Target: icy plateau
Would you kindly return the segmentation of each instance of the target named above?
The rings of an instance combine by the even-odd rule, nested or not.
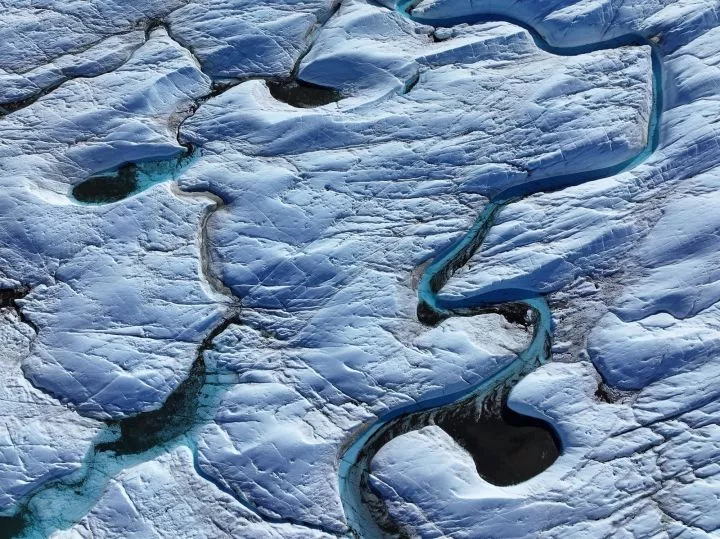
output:
[[[0,503],[0,539],[293,538],[720,538],[720,0],[0,0]]]

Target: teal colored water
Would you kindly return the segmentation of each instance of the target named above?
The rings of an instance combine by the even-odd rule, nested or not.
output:
[[[504,16],[483,14],[447,19],[425,19],[412,17],[407,13],[417,0],[400,0],[395,8],[416,22],[441,27],[488,22],[509,22],[527,30],[539,48],[554,55],[571,56],[625,46],[650,46],[652,51],[653,85],[653,104],[649,120],[646,145],[637,155],[621,163],[604,168],[544,178],[508,189],[498,194],[489,202],[472,227],[461,239],[436,256],[423,274],[418,291],[418,313],[421,319],[436,321],[453,315],[466,316],[474,309],[511,302],[522,302],[535,312],[534,336],[529,346],[516,359],[489,378],[460,392],[430,398],[380,417],[355,438],[342,453],[339,462],[339,488],[349,526],[356,533],[365,538],[382,537],[386,535],[362,499],[363,482],[367,476],[371,459],[377,449],[372,446],[402,418],[418,412],[457,406],[471,398],[482,399],[491,395],[501,387],[512,385],[525,375],[551,359],[552,316],[546,300],[530,290],[506,289],[483,295],[468,296],[455,301],[443,300],[438,294],[451,275],[466,263],[481,246],[495,219],[505,206],[532,194],[560,189],[615,175],[635,168],[647,160],[655,151],[659,143],[660,119],[663,109],[663,86],[662,63],[656,45],[640,35],[630,34],[591,45],[564,47],[552,45],[537,31],[524,22]]]
[[[426,271],[419,286],[419,305],[439,318],[466,315],[475,308],[512,302],[524,304],[534,312],[534,330],[532,342],[517,358],[490,377],[464,390],[435,396],[383,416],[365,429],[343,452],[339,466],[340,490],[347,517],[352,528],[366,537],[379,537],[382,533],[360,498],[360,484],[369,464],[367,448],[395,423],[409,414],[435,409],[455,406],[472,398],[482,398],[493,393],[499,387],[511,384],[550,359],[550,344],[552,336],[552,315],[545,299],[527,290],[502,290],[490,295],[468,297],[451,303],[438,295],[450,275],[464,264],[480,248],[496,217],[506,205],[532,193],[562,188],[606,177],[635,168],[646,160],[657,148],[659,137],[659,122],[662,109],[662,67],[657,48],[640,35],[630,35],[587,46],[565,48],[551,45],[536,31],[523,22],[503,17],[486,15],[442,20],[417,20],[423,23],[440,26],[504,20],[529,30],[539,48],[554,54],[568,56],[623,46],[651,45],[653,52],[653,107],[650,119],[647,144],[639,154],[625,162],[601,169],[545,178],[501,192],[488,204],[471,229],[456,243],[437,255]],[[110,478],[129,466],[140,464],[180,444],[193,448],[193,439],[188,433],[202,418],[198,417],[187,429],[179,429],[171,438],[133,452],[92,451],[78,481],[52,485],[36,494],[29,502],[30,521],[24,532],[25,537],[44,537],[53,530],[67,528],[85,515],[97,501]],[[84,204],[101,204],[118,201],[141,192],[159,183],[178,179],[195,161],[198,152],[187,152],[170,158],[129,163],[99,173],[74,188],[74,200]],[[97,444],[109,444],[119,433],[119,429],[110,428],[98,439]],[[209,409],[223,388],[215,385],[211,393],[202,398],[208,402],[200,408]],[[403,0],[397,6],[404,13],[416,0]],[[203,381],[201,393],[211,389]]]
[[[75,476],[44,485],[28,499],[16,520],[23,523],[9,536],[27,539],[39,539],[47,537],[54,531],[68,529],[82,519],[100,499],[112,479],[124,470],[154,459],[180,446],[186,446],[195,454],[197,450],[195,442],[196,428],[206,424],[211,421],[223,394],[236,382],[234,373],[207,368],[201,351],[187,378],[168,399],[160,410],[144,413],[129,419],[108,424],[95,439],[82,467]],[[217,327],[208,342],[208,347],[214,337],[235,321],[231,319]]]
[[[119,201],[139,193],[157,184],[178,179],[196,160],[199,152],[193,151],[187,151],[177,155],[162,159],[141,161],[123,164],[115,168],[99,172],[73,188],[72,195],[75,200],[82,204],[105,204]]]

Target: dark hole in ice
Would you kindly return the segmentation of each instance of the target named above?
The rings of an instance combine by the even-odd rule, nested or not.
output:
[[[561,445],[556,433],[549,424],[541,420],[519,414],[504,406],[501,413],[479,419],[471,414],[439,416],[434,421],[472,455],[479,475],[492,484],[500,486],[507,486],[520,483],[537,475],[549,467],[557,458],[561,451]]]
[[[172,440],[186,433],[197,423],[199,414],[203,413],[203,390],[207,382],[207,369],[203,353],[210,349],[215,338],[233,324],[239,323],[239,319],[234,316],[225,320],[211,331],[204,339],[198,350],[196,358],[191,367],[187,377],[169,396],[162,407],[155,411],[141,413],[136,416],[115,422],[120,428],[120,437],[115,441],[95,445],[96,451],[113,451],[118,454],[137,454]]]
[[[311,108],[329,104],[338,101],[342,98],[342,94],[334,89],[308,83],[294,79],[283,81],[268,81],[267,86],[272,96],[276,99],[298,108]]]
[[[533,322],[531,313],[526,304],[520,303],[505,303],[498,305],[489,305],[486,307],[477,307],[467,310],[468,314],[476,315],[485,314],[499,314],[505,318],[509,323],[529,327]],[[418,305],[416,313],[419,321],[424,324],[430,326],[435,326],[441,322],[444,318],[437,310],[430,306],[425,301],[420,301]],[[456,311],[463,311],[459,307]]]
[[[112,174],[97,176],[93,177],[75,186],[72,192],[74,198],[80,202],[91,203],[103,203],[119,201],[136,191],[138,187],[137,174],[137,165],[129,163],[120,167],[116,174]]]
[[[201,353],[193,364],[187,377],[167,399],[164,405],[159,410],[142,413],[134,417],[118,421],[120,428],[121,436],[117,441],[95,445],[97,451],[113,451],[119,454],[134,454],[146,451],[160,444],[165,443],[183,434],[194,424],[198,407],[198,398],[205,381],[206,370],[204,360]]]
[[[21,288],[7,289],[0,289],[0,308],[15,307],[15,300],[24,298],[29,292],[29,288],[22,287]]]
[[[16,515],[18,516],[6,517],[0,517],[0,539],[10,539],[19,536],[23,531],[27,523],[22,515]]]

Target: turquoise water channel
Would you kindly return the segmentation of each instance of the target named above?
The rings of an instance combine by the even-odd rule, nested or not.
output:
[[[645,162],[658,146],[660,118],[663,108],[662,64],[656,45],[641,35],[630,34],[590,45],[563,47],[552,45],[532,27],[521,21],[499,14],[483,14],[447,19],[426,19],[409,16],[408,11],[417,1],[403,0],[396,5],[398,10],[416,22],[438,27],[487,22],[507,22],[521,27],[530,33],[538,48],[555,55],[571,56],[626,46],[650,46],[652,52],[653,104],[649,120],[646,146],[637,155],[621,163],[604,168],[536,179],[508,189],[496,195],[486,206],[470,230],[455,243],[437,255],[425,271],[418,289],[418,316],[431,323],[452,316],[469,316],[483,308],[521,303],[533,311],[534,330],[532,342],[517,358],[490,377],[459,392],[452,392],[415,403],[382,416],[362,431],[345,449],[339,459],[339,488],[349,526],[354,534],[370,539],[387,535],[363,497],[372,458],[381,445],[389,440],[388,434],[413,415],[462,406],[470,400],[481,402],[503,390],[505,394],[524,376],[551,359],[552,317],[547,301],[532,290],[508,289],[466,297],[452,302],[443,300],[438,294],[453,273],[465,264],[481,246],[497,216],[505,206],[532,194],[556,190],[612,176],[632,169]],[[424,426],[414,421],[411,428]]]

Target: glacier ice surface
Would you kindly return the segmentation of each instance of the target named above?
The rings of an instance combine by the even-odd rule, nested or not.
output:
[[[554,317],[553,360],[520,380],[507,397],[513,411],[551,423],[563,452],[543,473],[515,486],[493,486],[478,474],[471,455],[438,425],[418,425],[379,448],[369,467],[368,484],[396,529],[420,537],[711,536],[718,533],[718,373],[717,194],[720,171],[717,91],[720,23],[714,3],[702,0],[556,0],[424,0],[419,2],[306,0],[140,1],[0,1],[0,286],[9,299],[0,303],[0,516],[26,518],[25,534],[61,537],[327,537],[351,534],[338,460],[368,427],[402,410],[476,387],[514,361],[533,339],[532,329],[497,311],[460,313],[428,326],[417,319],[418,287],[427,264],[463,236],[489,201],[510,192],[530,194],[501,208],[481,247],[437,294],[447,303],[512,293],[546,297]],[[134,450],[127,428],[153,428],[168,409],[181,419]],[[194,409],[172,406],[190,386]],[[308,101],[296,88],[325,89]],[[544,190],[559,176],[577,183]]]

